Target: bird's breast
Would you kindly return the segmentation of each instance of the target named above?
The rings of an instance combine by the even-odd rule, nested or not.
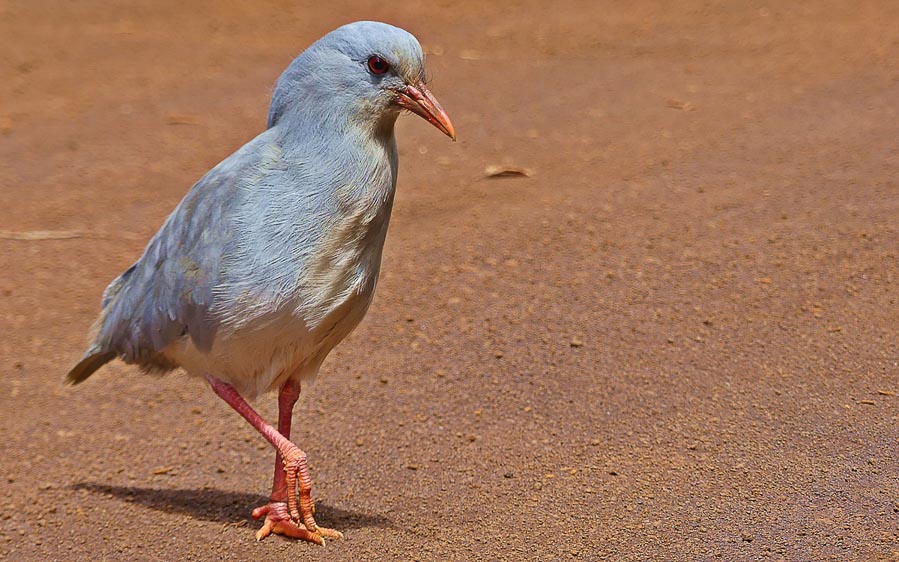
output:
[[[314,324],[340,310],[351,315],[353,306],[362,307],[363,314],[373,294],[380,267],[381,257],[392,205],[393,189],[365,191],[351,185],[335,192],[339,211],[333,216],[320,241],[306,262],[302,276],[303,295],[307,316]]]

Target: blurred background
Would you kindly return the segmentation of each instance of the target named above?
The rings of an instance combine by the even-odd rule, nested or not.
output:
[[[899,560],[899,306],[899,144],[899,5],[895,2],[400,2],[64,2],[0,1],[0,489],[0,556],[10,559],[322,559]],[[400,178],[378,293],[365,321],[331,356],[295,411],[296,442],[309,453],[321,521],[347,535],[324,549],[274,538],[256,544],[248,511],[268,494],[272,456],[263,440],[199,381],[176,374],[159,380],[117,363],[77,388],[62,387],[61,379],[80,354],[106,284],[129,265],[196,179],[263,129],[272,85],[293,57],[328,30],[358,19],[384,20],[415,33],[426,49],[431,89],[453,119],[460,140],[453,144],[418,118],[399,119]],[[270,419],[276,407],[273,396],[257,404]]]

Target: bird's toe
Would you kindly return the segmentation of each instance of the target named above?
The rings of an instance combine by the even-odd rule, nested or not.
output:
[[[256,533],[256,540],[260,541],[272,534],[276,534],[295,539],[303,540],[324,546],[326,538],[331,539],[342,538],[342,533],[332,529],[317,527],[313,533],[304,524],[295,522],[290,516],[287,503],[282,501],[272,501],[267,504],[256,508],[252,512],[252,518],[257,519],[265,517],[262,527]]]

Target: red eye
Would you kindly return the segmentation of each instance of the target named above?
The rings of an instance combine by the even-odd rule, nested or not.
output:
[[[385,73],[389,70],[389,64],[385,60],[378,56],[372,55],[368,60],[367,64],[370,71],[371,72],[376,75],[381,75]]]

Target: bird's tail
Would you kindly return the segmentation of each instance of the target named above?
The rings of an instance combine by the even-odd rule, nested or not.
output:
[[[81,383],[101,367],[116,357],[117,353],[110,351],[105,351],[95,344],[90,347],[78,364],[73,367],[66,376],[65,383],[73,385]]]
[[[118,354],[112,351],[105,345],[98,343],[99,337],[103,329],[109,313],[121,290],[136,268],[135,263],[113,281],[104,292],[99,316],[91,328],[90,340],[92,343],[80,361],[70,370],[65,379],[66,384],[75,385],[81,383],[101,367],[115,358]]]

